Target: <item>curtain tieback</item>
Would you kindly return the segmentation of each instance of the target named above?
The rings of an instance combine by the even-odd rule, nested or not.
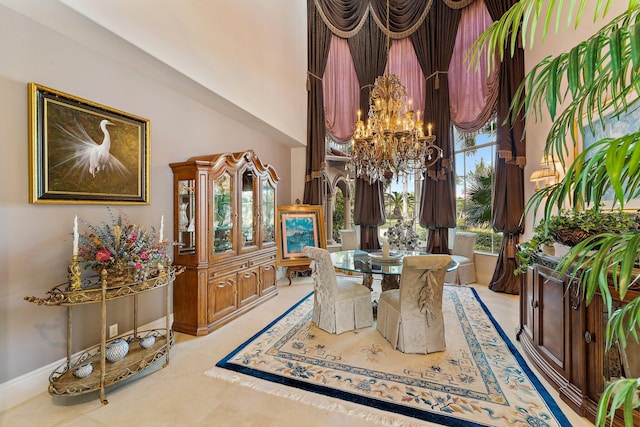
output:
[[[308,70],[307,73],[308,75],[306,84],[307,88],[306,86],[307,91],[310,91],[311,89],[311,82],[309,76],[313,77],[319,81],[322,82],[322,78],[320,77]]]
[[[434,89],[438,90],[440,87],[440,82],[439,75],[442,74],[448,74],[448,71],[436,71],[432,73],[432,74],[425,78],[425,82],[435,76]]]
[[[509,233],[506,244],[505,252],[506,256],[508,259],[512,259],[516,258],[516,252],[515,239],[513,234]]]
[[[311,180],[317,179],[322,177],[322,171],[314,171],[309,174],[305,175],[305,181],[308,182],[313,181]]]

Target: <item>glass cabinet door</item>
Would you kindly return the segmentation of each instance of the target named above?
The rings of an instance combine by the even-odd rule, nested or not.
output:
[[[233,214],[232,210],[233,206],[233,178],[231,174],[225,172],[213,182],[213,201],[212,220],[213,240],[212,245],[214,254],[221,253],[233,250]]]
[[[178,254],[195,254],[195,200],[195,180],[187,179],[189,180],[178,180],[178,187]]]
[[[262,182],[261,196],[262,198],[261,233],[262,244],[275,243],[275,212],[276,208],[275,193],[275,188],[266,180]]]
[[[240,223],[241,229],[240,246],[256,246],[256,241],[254,219],[254,189],[256,177],[251,169],[242,173],[242,187],[240,200],[241,208],[241,214]]]

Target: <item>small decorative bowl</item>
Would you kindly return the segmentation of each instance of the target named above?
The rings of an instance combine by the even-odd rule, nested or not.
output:
[[[129,351],[129,346],[128,342],[122,339],[116,339],[108,344],[105,350],[105,356],[108,361],[112,362],[116,362],[123,359]]]
[[[141,347],[147,349],[151,347],[155,344],[155,336],[151,335],[149,336],[147,336],[142,339],[141,340],[139,344]]]
[[[78,378],[84,378],[88,376],[92,373],[93,369],[92,363],[90,362],[80,366],[73,371],[73,375]]]

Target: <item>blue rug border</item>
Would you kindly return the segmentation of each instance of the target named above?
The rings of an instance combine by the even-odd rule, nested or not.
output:
[[[256,370],[246,367],[230,363],[228,361],[241,351],[255,339],[295,309],[315,293],[311,291],[290,308],[248,339],[218,362],[215,366],[272,382],[343,400],[433,423],[454,427],[489,427],[488,425],[470,422],[451,417],[446,415],[430,413],[426,411],[418,410],[400,405],[330,388]],[[477,292],[473,287],[465,287],[471,290],[476,299],[515,359],[558,422],[562,427],[572,427],[572,425],[554,400],[528,365],[522,356],[488,309]]]
[[[554,415],[561,426],[572,427],[572,425],[564,413],[533,371],[528,365],[523,357],[499,324],[490,312],[480,297],[475,288],[469,287],[494,326],[521,368],[526,374],[529,379],[538,393],[542,396],[543,400],[550,410]]]

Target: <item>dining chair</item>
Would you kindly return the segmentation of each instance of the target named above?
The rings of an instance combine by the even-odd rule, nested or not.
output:
[[[312,260],[311,265],[314,288],[314,304],[312,318],[315,325],[327,332],[338,334],[352,330],[371,326],[373,322],[373,309],[370,290],[356,280],[346,277],[338,277],[335,272],[330,254],[326,249],[308,246],[303,249],[303,253]]]
[[[458,264],[458,268],[447,273],[445,277],[445,282],[464,285],[476,282],[476,274],[474,258],[474,248],[477,234],[470,232],[456,232],[454,238],[454,242],[452,250],[452,257]]]
[[[341,250],[353,250],[360,249],[360,246],[357,235],[356,230],[352,229],[344,229],[339,231],[341,240]]]
[[[393,289],[382,292],[378,304],[376,330],[389,341],[393,348],[405,353],[414,353],[425,354],[442,351],[446,349],[442,303],[445,272],[452,259],[449,255],[416,255],[403,258],[403,265],[399,289]]]

